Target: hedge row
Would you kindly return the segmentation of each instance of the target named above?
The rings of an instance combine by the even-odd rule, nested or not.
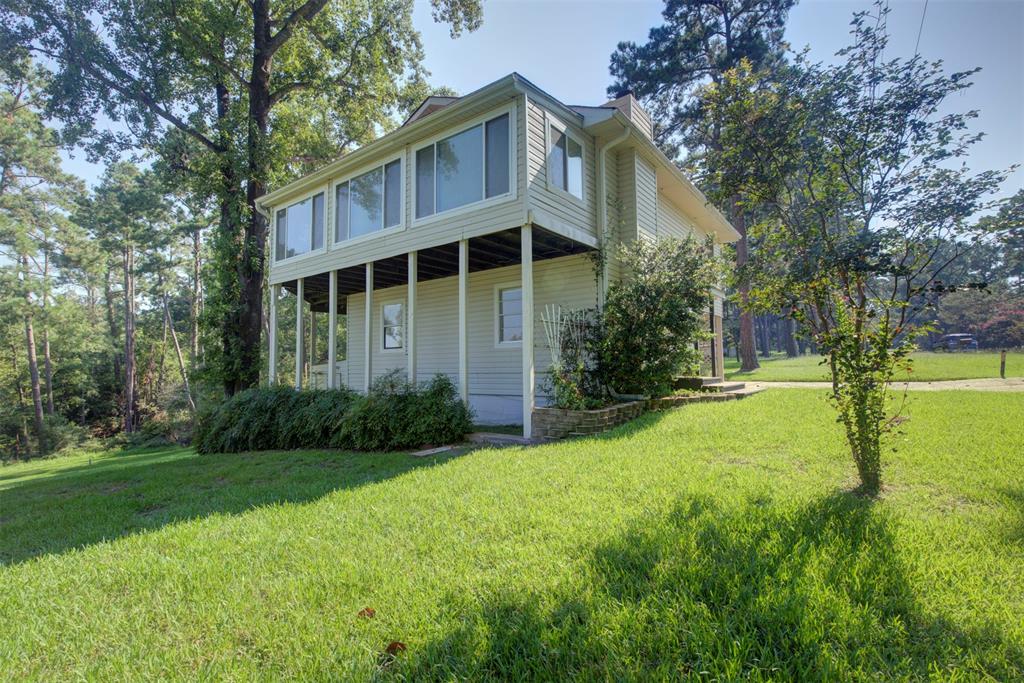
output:
[[[297,391],[288,387],[259,388],[241,392],[199,416],[193,440],[195,449],[202,454],[266,450],[333,448],[373,451],[395,450],[460,441],[471,429],[471,413],[461,401],[453,384],[447,376],[439,375],[419,388],[392,373],[377,380],[365,396],[346,389]]]

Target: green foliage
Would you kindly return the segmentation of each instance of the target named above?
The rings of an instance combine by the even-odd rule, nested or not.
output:
[[[461,401],[453,384],[447,376],[439,375],[420,388],[402,379],[394,372],[375,380],[368,395],[362,396],[346,389],[297,391],[283,386],[245,390],[200,414],[192,443],[197,451],[204,454],[307,448],[343,448],[370,451],[396,450],[430,444],[445,444],[459,441],[472,429],[471,413]]]
[[[974,215],[997,205],[989,199],[1007,174],[990,170],[973,175],[966,165],[948,163],[963,158],[979,136],[966,131],[976,113],[936,115],[944,99],[969,88],[972,71],[948,74],[919,56],[906,60],[885,57],[887,8],[876,2],[875,13],[857,12],[853,22],[854,44],[840,53],[843,62],[825,67],[798,54],[795,64],[781,72],[765,73],[744,62],[706,90],[705,99],[721,123],[722,151],[714,168],[714,183],[719,200],[740,195],[763,219],[750,230],[759,247],[741,276],[753,285],[748,308],[762,313],[787,312],[808,332],[828,359],[833,388],[831,393],[867,494],[879,493],[882,441],[898,423],[899,409],[891,410],[886,399],[887,386],[897,371],[906,366],[916,338],[926,329],[935,299],[951,290],[942,281],[942,272],[986,232],[971,221]]]
[[[692,240],[663,239],[653,243],[638,240],[621,248],[621,258],[627,277],[610,285],[604,307],[592,332],[591,347],[597,362],[597,375],[601,384],[621,394],[665,395],[671,392],[673,378],[688,371],[698,359],[695,343],[710,336],[706,320],[711,303],[710,289],[721,281],[722,265],[713,255],[710,243],[701,245]]]
[[[705,107],[700,86],[710,78],[715,80],[744,60],[766,69],[773,68],[782,61],[785,47],[783,36],[786,17],[797,0],[666,0],[662,14],[665,24],[651,29],[646,43],[621,42],[611,57],[610,71],[616,82],[608,89],[608,95],[615,98],[629,91],[647,105],[655,122],[655,137],[665,152],[674,157],[684,147],[698,158],[708,155],[714,156],[719,149],[713,111]]]
[[[211,240],[214,269],[206,284],[210,296],[204,319],[219,347],[208,349],[207,360],[228,393],[258,384],[263,285],[268,224],[254,202],[269,189],[342,154],[378,135],[428,92],[422,49],[411,2],[315,0],[298,4],[281,0],[247,3],[204,0],[122,2],[118,0],[70,0],[57,6],[49,0],[3,0],[0,4],[0,60],[14,51],[31,52],[52,72],[46,109],[61,124],[67,141],[85,145],[92,153],[113,157],[129,148],[156,151],[165,168],[178,173],[181,184],[217,204],[219,220]],[[453,36],[480,26],[482,14],[479,0],[430,0],[435,20],[449,23]],[[101,124],[109,118],[124,124],[120,131]]]

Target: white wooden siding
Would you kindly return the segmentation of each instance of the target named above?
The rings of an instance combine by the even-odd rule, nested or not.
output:
[[[688,218],[677,206],[659,193],[658,198],[657,229],[658,237],[669,237],[682,239],[688,236],[699,237],[703,234],[697,230],[693,221]]]
[[[519,265],[470,273],[467,308],[470,402],[482,423],[521,422],[522,355],[520,346],[497,347],[495,343],[495,287],[520,284]],[[417,381],[426,381],[438,374],[446,374],[456,383],[458,378],[458,323],[457,276],[417,283]],[[549,398],[548,375],[550,356],[541,321],[546,304],[557,304],[566,309],[592,308],[596,303],[596,287],[592,263],[584,254],[534,262],[535,294],[534,320],[536,329],[535,352],[537,372],[537,402],[543,405]],[[405,369],[407,360],[405,351],[384,351],[381,342],[382,306],[387,303],[406,300],[406,286],[374,290],[374,311],[371,322],[373,346],[372,369],[375,378],[395,369]],[[363,364],[364,293],[348,296],[348,357],[342,381],[354,389],[362,390]]]
[[[622,243],[628,243],[637,237],[637,207],[635,151],[627,149],[618,153],[618,162],[617,166],[618,174],[618,195],[621,205],[621,230],[620,239]]]
[[[527,178],[530,207],[534,209],[538,224],[554,230],[566,227],[582,231],[596,238],[596,218],[595,143],[593,137],[577,126],[574,122],[545,109],[531,99],[528,104],[528,147]],[[583,202],[578,201],[568,194],[549,188],[547,180],[547,120],[553,118],[566,127],[572,135],[584,145]]]
[[[658,196],[656,170],[648,161],[637,154],[634,155],[636,174],[636,206],[638,235],[642,235],[648,238],[656,238],[658,221]]]

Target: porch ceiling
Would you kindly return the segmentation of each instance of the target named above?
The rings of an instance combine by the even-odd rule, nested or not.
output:
[[[520,230],[516,228],[469,239],[469,271],[474,272],[520,264]],[[458,242],[419,250],[417,282],[458,276]],[[538,261],[587,252],[592,248],[534,225],[533,236],[534,261]],[[408,284],[408,262],[406,253],[374,261],[374,290]],[[338,313],[346,313],[346,296],[362,292],[365,288],[365,265],[358,265],[338,270]],[[304,278],[304,297],[313,311],[327,312],[329,299],[329,274],[326,272]],[[297,281],[281,283],[285,289],[294,295],[297,288]]]

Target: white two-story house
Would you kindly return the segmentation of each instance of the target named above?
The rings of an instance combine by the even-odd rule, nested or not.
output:
[[[443,372],[452,378],[482,424],[522,424],[525,436],[530,436],[532,407],[545,403],[549,354],[540,323],[547,304],[569,309],[593,308],[620,272],[612,258],[597,270],[588,252],[642,237],[712,236],[718,244],[738,239],[736,231],[652,141],[651,120],[630,95],[600,106],[568,106],[516,73],[462,97],[429,97],[401,127],[313,173],[265,195],[257,204],[270,220],[270,382],[280,381],[278,339],[281,326],[295,326],[295,386],[344,386],[364,391],[377,376],[398,369],[419,382]],[[706,373],[722,376],[722,292],[709,292],[708,320],[716,339],[706,354]],[[282,295],[297,297],[297,315],[285,321],[277,314]]]

